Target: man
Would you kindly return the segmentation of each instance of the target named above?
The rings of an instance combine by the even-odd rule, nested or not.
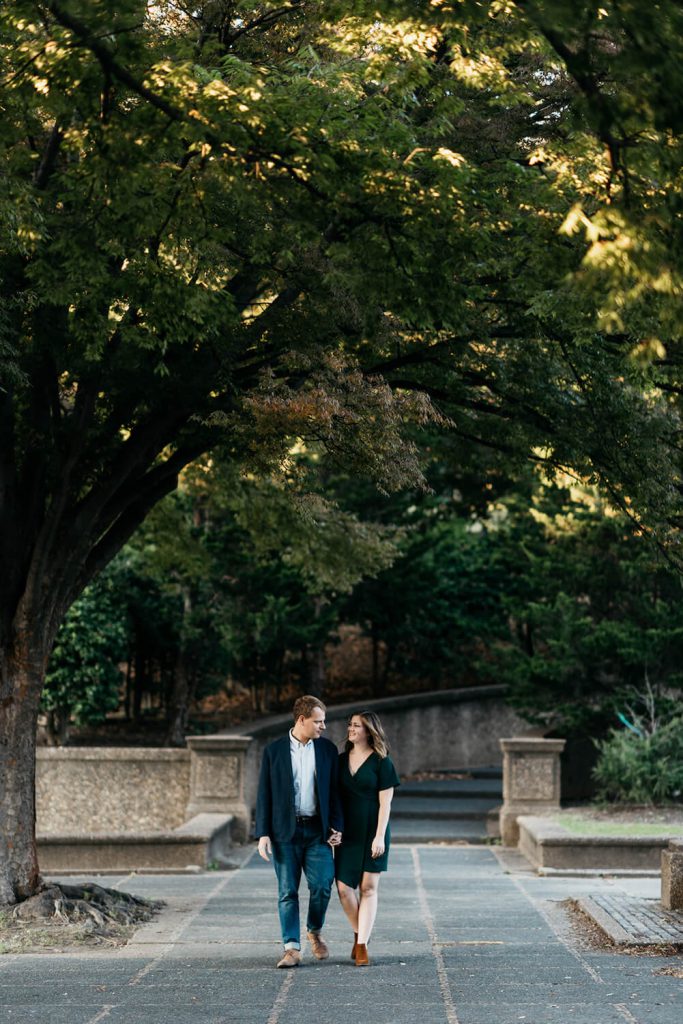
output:
[[[293,708],[294,725],[287,735],[269,744],[263,753],[257,798],[255,831],[260,856],[267,861],[272,854],[278,885],[278,910],[285,953],[277,964],[278,968],[298,967],[301,959],[300,923],[298,890],[303,869],[309,888],[307,935],[314,956],[321,961],[330,955],[321,933],[334,879],[333,846],[340,842],[343,820],[337,787],[338,753],[334,744],[322,736],[325,726],[325,706],[317,697],[306,695],[296,701]]]

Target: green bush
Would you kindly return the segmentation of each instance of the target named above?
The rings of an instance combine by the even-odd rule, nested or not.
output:
[[[600,754],[593,773],[598,786],[598,798],[612,802],[639,804],[658,804],[680,799],[683,792],[683,716],[676,716],[649,733],[643,731],[641,735],[626,729],[613,729],[606,740],[595,742]]]

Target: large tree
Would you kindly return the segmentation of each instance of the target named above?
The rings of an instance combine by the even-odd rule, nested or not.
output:
[[[47,657],[63,614],[90,579],[112,558],[154,504],[176,486],[178,471],[219,438],[236,459],[282,463],[296,435],[308,433],[391,486],[417,474],[414,451],[399,439],[405,404],[380,382],[363,378],[353,352],[381,328],[386,306],[400,306],[400,281],[389,266],[391,235],[383,225],[415,217],[398,177],[400,151],[411,145],[409,81],[392,82],[388,94],[366,86],[363,54],[352,59],[312,48],[321,20],[302,3],[282,8],[213,3],[197,10],[130,1],[110,10],[107,4],[16,3],[2,6],[0,29],[3,61],[2,328],[3,389],[0,395],[3,590],[0,611],[0,902],[24,898],[39,884],[33,833],[33,735]],[[379,141],[382,126],[394,135],[395,153]],[[375,193],[387,207],[375,211]]]
[[[304,438],[388,490],[420,478],[415,447],[401,436],[405,422],[435,418],[431,398],[462,438],[598,475],[618,499],[660,522],[676,513],[676,351],[662,348],[675,336],[678,146],[672,104],[655,110],[657,89],[674,74],[674,53],[663,51],[659,77],[648,71],[629,109],[623,107],[633,74],[646,66],[647,47],[629,12],[643,4],[581,4],[577,23],[573,3],[414,4],[366,5],[296,0],[282,4],[213,0],[198,4],[56,0],[12,0],[0,8],[1,91],[0,400],[0,902],[21,900],[38,886],[33,798],[35,724],[47,657],[67,608],[177,480],[179,469],[217,443],[251,471],[285,467],[295,438]],[[678,19],[674,4],[662,4],[663,18]]]

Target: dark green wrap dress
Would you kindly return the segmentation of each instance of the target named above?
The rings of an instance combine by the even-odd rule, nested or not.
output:
[[[400,781],[390,757],[381,758],[373,751],[353,776],[349,769],[348,752],[340,754],[339,773],[339,785],[344,817],[344,829],[341,844],[335,848],[335,874],[337,879],[354,889],[358,887],[364,872],[380,873],[387,870],[391,836],[388,824],[386,829],[384,854],[376,859],[371,856],[371,846],[376,833],[379,810],[379,791],[399,787]]]

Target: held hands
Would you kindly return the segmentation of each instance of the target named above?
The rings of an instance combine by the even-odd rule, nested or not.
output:
[[[258,842],[258,853],[260,857],[266,861],[269,861],[272,854],[272,844],[269,836],[261,836]],[[327,841],[330,846],[334,847],[341,843],[342,833],[338,831],[331,831]]]
[[[375,836],[372,843],[371,850],[371,856],[376,859],[382,856],[385,851],[385,843],[383,837]]]

